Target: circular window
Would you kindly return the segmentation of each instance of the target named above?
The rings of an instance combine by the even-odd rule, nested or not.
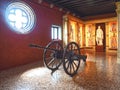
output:
[[[35,15],[32,9],[31,7],[30,9],[30,6],[23,2],[14,2],[10,4],[9,4],[7,8],[6,9],[6,14],[5,12],[6,20],[8,24],[12,30],[18,33],[24,34],[29,33],[32,29],[35,23]]]

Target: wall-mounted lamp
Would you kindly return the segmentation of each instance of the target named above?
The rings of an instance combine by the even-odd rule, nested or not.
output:
[[[54,4],[50,4],[50,8],[53,8],[54,6]]]
[[[39,5],[41,3],[42,3],[43,0],[38,0]]]
[[[66,14],[70,14],[70,11],[67,11]]]
[[[64,9],[60,8],[59,11],[62,11]]]

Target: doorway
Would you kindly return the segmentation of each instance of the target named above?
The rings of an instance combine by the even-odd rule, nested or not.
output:
[[[105,52],[106,48],[106,39],[105,34],[106,36],[105,31],[106,31],[105,28],[105,23],[96,23],[95,27],[96,25],[95,35],[96,39],[95,37],[96,48],[96,52]]]

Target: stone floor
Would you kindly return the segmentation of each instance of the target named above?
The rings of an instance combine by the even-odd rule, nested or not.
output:
[[[0,72],[0,90],[120,90],[120,61],[116,59],[118,58],[117,57],[116,53],[113,52],[109,53],[105,53],[101,52],[97,53],[93,52],[87,53],[84,52],[84,54],[86,54],[88,56],[86,64],[83,62],[81,62],[80,67],[78,72],[75,76],[71,77],[67,75],[64,71],[62,66],[61,65],[60,69],[53,73],[52,77],[51,75],[51,71],[45,67],[43,66],[43,62],[37,62],[22,66],[14,68]]]

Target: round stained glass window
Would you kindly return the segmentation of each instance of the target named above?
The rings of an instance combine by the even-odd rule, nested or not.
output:
[[[32,9],[31,7],[30,9],[30,6],[24,2],[14,2],[10,3],[6,9],[6,14],[5,12],[6,20],[11,29],[12,30],[18,33],[23,34],[29,33],[33,28],[35,24],[35,15]]]

